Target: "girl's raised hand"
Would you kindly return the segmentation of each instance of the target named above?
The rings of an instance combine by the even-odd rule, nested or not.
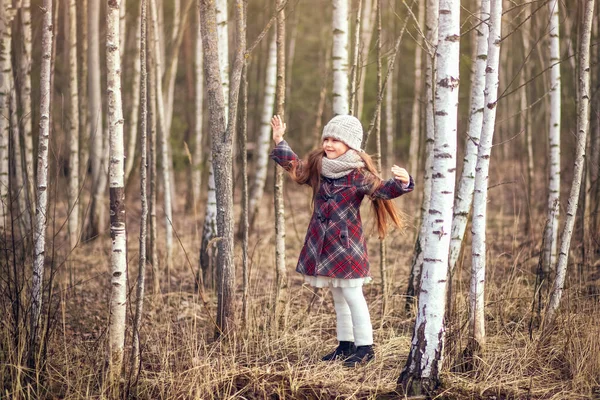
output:
[[[406,169],[400,167],[396,165],[394,165],[391,169],[395,179],[400,180],[404,185],[408,185],[410,182],[410,177]]]
[[[274,141],[276,145],[280,143],[283,139],[283,135],[285,134],[286,126],[286,124],[282,122],[280,115],[276,115],[272,117],[271,122],[271,126],[273,131],[273,135],[272,136]]]

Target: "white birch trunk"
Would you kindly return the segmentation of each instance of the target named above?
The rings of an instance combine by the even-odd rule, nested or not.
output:
[[[127,293],[127,259],[126,236],[125,196],[124,185],[124,152],[123,129],[124,122],[122,109],[121,92],[121,62],[119,45],[120,41],[119,28],[119,7],[118,0],[107,0],[107,22],[106,46],[107,82],[107,119],[109,139],[109,176],[111,225],[110,229],[112,241],[111,264],[111,288],[109,334],[109,355],[110,371],[112,382],[116,384],[121,373],[125,336]]]
[[[68,27],[68,39],[69,83],[68,91],[69,95],[67,99],[68,103],[69,116],[67,119],[69,135],[69,177],[68,196],[69,212],[68,221],[69,245],[72,250],[76,247],[78,240],[78,236],[79,214],[78,209],[79,181],[79,103],[78,93],[77,46],[77,23],[76,0],[70,0],[66,12]]]
[[[434,97],[435,89],[435,53],[438,41],[438,0],[427,0],[426,9],[426,42],[429,43],[426,61],[425,78],[425,95],[426,99],[425,126],[426,135],[425,142],[425,163],[423,179],[423,196],[421,205],[420,216],[421,220],[411,262],[411,270],[407,292],[407,299],[406,308],[409,309],[415,298],[419,293],[420,289],[421,272],[423,264],[423,250],[425,247],[427,223],[427,213],[429,209],[431,197],[431,181],[433,161],[433,149],[435,137],[435,125],[434,121],[435,101]]]
[[[167,132],[170,132],[172,122],[173,112],[174,92],[179,54],[179,45],[177,42],[177,36],[178,36],[181,24],[180,0],[172,0],[173,11],[172,30],[170,41],[172,52],[170,52],[171,56],[169,62],[171,66],[167,66],[165,70],[166,87],[165,110],[166,125]]]
[[[349,88],[348,65],[348,44],[349,28],[348,5],[348,0],[333,0],[333,19],[332,23],[333,37],[332,59],[333,65],[333,115],[346,115],[349,111]]]
[[[201,193],[202,174],[203,140],[203,110],[204,88],[203,59],[202,42],[200,22],[200,17],[198,13],[198,24],[196,28],[195,59],[195,106],[194,110],[195,120],[194,132],[195,142],[192,165],[193,184],[192,187],[194,210],[194,215],[197,216],[197,207]]]
[[[170,137],[173,115],[173,110],[175,83],[177,74],[179,54],[183,40],[184,34],[187,28],[187,15],[195,1],[188,1],[182,15],[180,0],[173,1],[173,19],[170,50],[164,73],[164,85],[165,96],[163,100],[165,111],[165,130],[168,139]],[[170,167],[170,181],[171,199],[177,198],[176,182],[174,169]],[[168,152],[167,154],[172,166],[173,150],[171,140],[166,141]],[[171,202],[172,213],[177,209],[177,201]]]
[[[167,280],[167,286],[170,287],[170,269],[172,265],[173,243],[173,224],[171,197],[171,176],[170,172],[171,166],[167,142],[169,136],[166,127],[164,103],[164,98],[161,84],[163,75],[162,64],[158,61],[160,57],[155,57],[156,90],[157,112],[158,121],[157,121],[159,136],[158,136],[160,148],[163,184],[164,194],[163,192],[165,219],[165,241],[167,256],[166,260]],[[152,22],[154,35],[153,34],[154,55],[160,54],[160,46],[157,34],[158,30],[157,7],[156,0],[151,0],[150,5]]]
[[[355,32],[354,35],[355,41],[353,45],[353,50],[352,63],[350,67],[351,75],[350,73],[349,104],[349,115],[356,115],[355,105],[356,107],[356,94],[358,84],[357,80],[359,76],[358,71],[358,64],[360,49],[361,16],[363,0],[358,0],[358,6],[356,19],[354,28]]]
[[[275,164],[274,197],[275,229],[275,245],[276,289],[274,313],[275,318],[274,329],[278,329],[280,317],[282,317],[285,325],[285,310],[287,299],[287,279],[285,245],[286,230],[285,217],[285,211],[283,195],[284,181],[284,173],[283,169]],[[277,16],[276,42],[277,52],[276,105],[276,114],[281,116],[281,118],[285,118],[285,101],[286,93],[285,88],[286,78],[286,34],[284,0],[276,0],[277,9],[280,10]]]
[[[9,106],[8,112],[10,120],[10,133],[12,137],[12,147],[10,150],[14,159],[14,170],[13,174],[14,180],[10,187],[13,192],[13,201],[16,200],[19,214],[19,226],[21,230],[21,235],[25,236],[30,234],[32,225],[31,215],[28,211],[28,206],[26,192],[26,175],[21,161],[23,155],[22,146],[20,142],[19,119],[18,114],[17,95],[15,86],[14,77],[11,62],[11,68],[9,74],[9,84],[10,90],[8,94],[9,98],[7,102]]]
[[[271,130],[270,121],[273,114],[275,99],[275,87],[277,75],[277,59],[276,36],[275,33],[270,43],[265,82],[265,91],[261,121],[261,126],[256,148],[256,164],[255,175],[251,186],[251,190],[249,198],[249,225],[253,226],[258,211],[258,207],[263,196],[267,176],[268,164],[268,156],[271,140]]]
[[[228,43],[229,39],[228,30],[228,17],[227,0],[216,0],[216,17],[218,41],[219,61],[220,73],[223,90],[223,94],[225,101],[225,122],[227,125],[229,90],[229,50]]]
[[[89,155],[89,150],[90,146],[89,139],[89,135],[90,129],[89,125],[88,82],[88,0],[80,0],[77,2],[78,14],[79,40],[80,47],[79,52],[79,90],[79,131],[80,135],[79,140],[80,144],[79,149],[79,163],[80,167],[79,174],[82,179],[87,179],[88,173],[88,167],[90,162]],[[80,202],[79,212],[80,220],[84,221],[84,208]]]
[[[590,90],[590,43],[594,4],[594,0],[585,0],[583,24],[581,28],[581,35],[579,53],[577,129],[577,141],[573,177],[567,207],[565,222],[561,238],[556,270],[556,275],[550,300],[546,313],[544,323],[544,332],[552,330],[562,295],[567,269],[567,263],[574,224],[576,217],[585,162],[585,150],[587,133],[589,128],[591,91]]]
[[[200,255],[200,262],[203,273],[203,280],[205,284],[209,284],[214,276],[209,276],[213,272],[209,270],[213,263],[211,259],[213,252],[209,247],[210,242],[217,234],[217,214],[215,177],[214,179],[212,150],[207,161],[209,167],[209,171],[207,185],[207,198],[205,215],[203,227],[201,248]]]
[[[413,174],[418,168],[420,131],[421,122],[421,106],[422,84],[422,41],[420,36],[418,36],[416,45],[415,54],[414,72],[415,76],[414,85],[414,94],[412,108],[410,137],[409,156],[408,168]],[[418,2],[418,19],[419,27],[423,26],[425,18],[425,2],[422,0]]]
[[[241,172],[242,178],[242,188],[240,228],[242,239],[241,248],[242,246],[242,306],[241,320],[243,328],[248,326],[249,310],[248,305],[249,283],[248,244],[249,223],[248,216],[248,177],[247,142],[248,137],[247,132],[248,98],[248,82],[247,77],[248,63],[245,59],[245,64],[243,69],[240,87],[240,94],[241,100],[240,109],[240,149],[242,160]],[[244,13],[246,13],[246,4],[244,4]]]
[[[385,238],[380,238],[380,270],[382,294],[382,315],[385,316],[388,309],[388,301],[389,293],[387,267],[387,244]],[[381,49],[382,45],[381,0],[377,0],[376,7],[377,35],[376,43],[377,77],[377,93],[381,93],[382,89],[382,62]],[[377,170],[380,175],[382,172],[382,157],[381,113],[382,102],[377,102],[375,111],[376,117],[376,123],[374,128],[376,137],[376,153],[380,155],[377,159]]]
[[[5,1],[0,1],[0,228],[9,230],[11,225],[7,219],[10,215],[9,208],[9,150],[10,128],[10,113],[11,79],[12,74],[11,57],[12,22],[14,11],[10,5]]]
[[[549,181],[547,207],[547,222],[543,241],[544,245],[542,263],[542,270],[546,277],[555,264],[556,260],[560,203],[560,140],[561,118],[561,94],[560,57],[559,14],[559,0],[553,0],[548,3],[550,15],[549,33],[550,73],[550,108],[548,133],[549,143]]]
[[[523,59],[525,63],[522,71],[519,76],[520,96],[520,131],[524,132],[524,139],[522,142],[527,152],[526,164],[527,184],[527,200],[526,204],[527,210],[526,231],[528,234],[531,232],[533,221],[532,222],[531,208],[533,192],[533,149],[531,123],[531,112],[528,106],[528,88],[526,83],[531,75],[531,62],[527,62],[531,52],[530,38],[531,32],[531,20],[524,21],[521,31],[521,37],[523,45]],[[525,9],[528,13],[530,9],[528,5]]]
[[[16,199],[19,215],[19,224],[22,236],[30,235],[32,224],[31,215],[28,211],[29,204],[27,200],[27,191],[25,171],[21,161],[23,156],[22,146],[20,142],[20,138],[17,94],[15,86],[13,71],[11,67],[10,74],[10,90],[9,95],[10,133],[12,136],[12,152],[15,162],[14,177],[14,183],[11,184],[11,188]]]
[[[42,52],[40,78],[40,117],[38,146],[36,208],[34,235],[34,243],[32,289],[30,344],[30,358],[35,364],[42,304],[42,288],[44,273],[45,249],[45,233],[47,221],[48,185],[48,157],[50,126],[50,104],[52,91],[50,86],[51,64],[53,40],[52,13],[53,7],[52,0],[44,0],[41,10],[43,14],[42,33]]]
[[[483,125],[485,98],[484,93],[486,81],[486,67],[488,55],[490,0],[481,0],[481,7],[479,15],[480,25],[476,28],[477,36],[477,47],[472,79],[470,109],[468,130],[465,142],[465,155],[463,161],[463,167],[454,204],[449,259],[449,271],[451,276],[459,256],[472,204],[475,181],[475,173],[479,143]]]
[[[135,158],[135,150],[137,146],[137,140],[140,102],[140,87],[141,71],[140,56],[134,58],[133,68],[131,101],[131,109],[128,120],[129,131],[125,165],[125,181],[127,182],[133,169]],[[140,46],[141,40],[141,17],[139,22],[136,27],[135,54],[140,55],[142,50]]]
[[[100,39],[99,32],[100,0],[89,0],[88,19],[88,92],[90,124],[90,158],[92,174],[92,202],[89,214],[89,228],[86,234],[87,239],[92,238],[105,231],[104,197],[106,186],[107,167],[103,161],[105,149],[102,115],[101,84],[100,57]]]
[[[476,166],[473,200],[472,235],[472,256],[471,279],[469,297],[470,307],[469,311],[471,350],[476,351],[485,345],[484,298],[486,262],[487,197],[489,177],[489,168],[496,116],[497,96],[499,81],[499,70],[501,31],[502,0],[490,0],[490,9],[489,36],[488,42],[487,63],[485,70],[485,96],[482,127]]]
[[[20,126],[20,130],[24,143],[24,153],[26,177],[26,185],[27,189],[25,193],[26,199],[30,213],[30,218],[33,219],[35,204],[35,161],[33,157],[33,132],[31,116],[32,105],[31,92],[32,43],[31,10],[31,5],[30,0],[21,0],[20,13],[20,18],[21,38],[18,68],[19,94],[19,104],[21,111]]]
[[[140,359],[140,335],[143,306],[145,291],[145,280],[147,245],[148,198],[147,193],[147,127],[148,120],[147,71],[147,4],[146,0],[140,1],[140,22],[138,30],[139,36],[139,41],[137,45],[139,47],[140,83],[140,130],[141,134],[140,141],[140,189],[141,207],[140,226],[138,276],[136,290],[135,315],[133,324],[132,335],[131,370],[133,371],[132,376],[137,377],[139,371]]]
[[[153,49],[153,42],[155,33],[150,18],[150,24],[147,23],[147,27],[146,50],[148,58],[147,68],[148,90],[148,121],[149,125],[148,134],[149,169],[148,173],[150,181],[149,186],[149,204],[150,256],[153,278],[153,294],[160,294],[160,282],[161,278],[160,265],[158,253],[158,227],[156,210],[157,206],[157,120],[156,72],[155,69],[156,64],[155,59],[161,55],[155,53],[155,49]]]
[[[393,99],[394,85],[395,79],[391,75],[387,84],[385,96],[385,114],[386,118],[385,123],[385,129],[386,157],[385,155],[387,169],[391,168],[394,162],[394,120]],[[413,170],[410,172],[416,176],[418,170]]]
[[[356,97],[358,102],[356,116],[360,119],[362,115],[364,103],[364,96],[368,57],[373,31],[375,16],[375,7],[373,7],[374,0],[363,0],[360,40],[361,44],[359,48],[359,66],[358,68],[359,80]]]
[[[425,238],[427,244],[424,248],[423,268],[418,303],[418,308],[410,353],[398,382],[409,395],[420,393],[438,386],[444,351],[444,318],[448,269],[448,259],[456,167],[456,155],[459,72],[460,0],[448,0],[439,4],[439,25],[437,55],[437,74],[435,96],[435,136],[430,207],[426,215],[427,223]]]

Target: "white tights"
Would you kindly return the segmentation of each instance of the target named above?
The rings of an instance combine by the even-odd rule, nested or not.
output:
[[[356,287],[332,287],[331,290],[333,297],[337,320],[337,337],[338,341],[353,341],[358,346],[373,345],[373,334],[368,307],[362,291],[362,286]]]

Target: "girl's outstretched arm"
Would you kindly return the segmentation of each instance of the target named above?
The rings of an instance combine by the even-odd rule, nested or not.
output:
[[[286,128],[286,124],[282,121],[280,115],[276,115],[272,117],[271,122],[271,126],[273,131],[273,135],[272,136],[275,143],[277,146],[283,139],[283,137],[285,133]]]
[[[377,188],[373,188],[370,184],[359,187],[366,194],[373,199],[378,198],[386,200],[389,200],[410,192],[414,189],[414,180],[404,168],[394,165],[391,169],[393,175],[393,179],[383,180]]]
[[[286,124],[284,123],[279,115],[274,115],[271,120],[271,125],[273,132],[272,138],[275,143],[275,147],[271,152],[270,157],[278,164],[283,167],[286,171],[290,172],[294,168],[298,169],[302,167],[302,162],[283,138],[286,128]]]

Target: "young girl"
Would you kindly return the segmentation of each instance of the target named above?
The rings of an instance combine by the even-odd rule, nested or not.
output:
[[[395,178],[385,181],[379,177],[371,159],[360,147],[363,136],[362,125],[357,118],[347,115],[337,115],[324,128],[322,136],[322,148],[309,153],[306,160],[300,160],[283,138],[286,125],[277,114],[272,119],[273,139],[276,145],[270,157],[289,172],[293,181],[312,186],[314,210],[300,255],[296,270],[303,275],[306,282],[315,287],[329,287],[332,292],[337,319],[337,337],[339,344],[335,350],[323,357],[323,361],[344,360],[344,365],[351,367],[370,361],[374,357],[372,328],[368,307],[362,291],[362,285],[371,281],[366,245],[360,215],[360,204],[366,195],[373,201],[380,239],[386,235],[388,218],[399,227],[400,218],[391,199],[413,190],[414,182],[406,170],[394,165],[391,170]]]

